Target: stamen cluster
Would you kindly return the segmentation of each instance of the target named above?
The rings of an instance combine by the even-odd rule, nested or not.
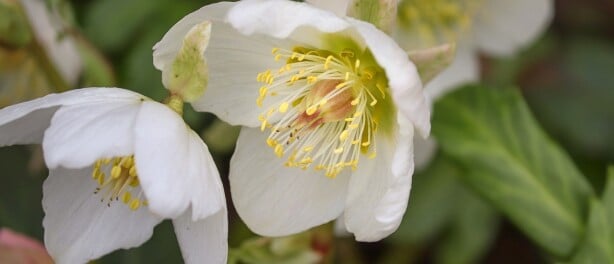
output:
[[[327,177],[336,177],[346,166],[356,170],[361,152],[375,158],[376,148],[373,138],[378,128],[378,120],[373,113],[379,101],[386,98],[387,82],[382,69],[372,63],[361,65],[360,55],[350,48],[336,53],[330,51],[297,47],[291,51],[277,48],[272,49],[272,53],[276,61],[286,61],[280,69],[270,69],[258,74],[257,81],[263,84],[256,102],[262,108],[265,99],[272,97],[272,105],[259,117],[262,131],[271,130],[267,142],[278,157],[288,156],[285,166],[307,169],[315,163],[315,170],[324,170]]]
[[[121,202],[127,205],[132,210],[136,210],[147,203],[142,197],[142,190],[139,190],[138,195],[133,195],[132,191],[139,189],[139,182],[133,155],[125,157],[117,157],[110,159],[101,159],[96,161],[92,173],[92,177],[99,185],[94,192],[96,194],[103,192],[101,202],[107,201],[107,206],[110,207],[112,202],[121,200]]]

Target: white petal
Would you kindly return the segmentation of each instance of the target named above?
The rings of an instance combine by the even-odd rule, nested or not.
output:
[[[239,137],[236,150],[231,161],[230,172],[230,184],[233,202],[240,216],[252,231],[265,236],[282,236],[297,233],[332,220],[338,217],[343,210],[349,177],[348,173],[342,173],[333,179],[325,177],[322,172],[316,172],[312,169],[304,170],[284,166],[285,159],[281,159],[275,156],[272,149],[267,146],[265,142],[267,135],[258,129],[243,128]]]
[[[256,80],[257,74],[270,69],[277,69],[281,67],[283,62],[276,62],[271,52],[273,47],[289,48],[289,44],[284,44],[262,36],[254,36],[250,37],[242,35],[227,24],[214,22],[212,29],[212,37],[205,55],[208,61],[209,69],[209,84],[204,96],[192,104],[196,110],[211,112],[215,114],[221,119],[233,125],[259,126],[258,115],[271,104],[270,100],[265,100],[263,107],[259,108],[256,103],[259,88],[263,85]]]
[[[430,132],[430,110],[429,105],[422,88],[422,84],[415,65],[410,61],[406,52],[402,49],[388,36],[383,32],[377,29],[371,24],[356,20],[351,20],[356,29],[362,37],[374,56],[379,65],[385,70],[394,101],[402,114],[411,121],[423,137],[427,137]]]
[[[512,1],[504,0],[487,0],[475,20],[475,32],[478,46],[485,51],[494,55],[506,56],[510,55],[520,48],[528,44],[540,34],[543,32],[551,20],[553,15],[553,0],[516,0]]]
[[[465,84],[479,80],[480,75],[477,55],[474,50],[467,45],[463,45],[458,48],[454,61],[444,70],[426,85],[425,91],[430,101],[434,101],[448,92]]]
[[[178,218],[173,220],[173,224],[178,241],[185,263],[189,264],[202,263],[206,264],[209,263],[213,264],[226,263],[228,250],[228,244],[227,239],[228,227],[227,212],[225,207],[216,213],[206,218],[196,221],[191,220],[194,218],[189,210]]]
[[[144,97],[136,93],[127,90],[115,88],[83,88],[59,94],[51,94],[41,98],[10,106],[0,110],[0,146],[4,146],[16,144],[26,144],[41,143],[43,138],[43,134],[45,130],[49,125],[51,118],[60,106],[67,105],[78,105],[82,104],[137,100]]]
[[[305,2],[309,3],[319,8],[331,11],[332,12],[339,16],[344,16],[347,14],[348,6],[350,2],[350,0],[332,0],[334,1],[328,0],[306,0]]]
[[[44,1],[34,0],[20,0],[21,3],[25,10],[34,33],[35,37],[46,51],[46,55],[49,56],[64,79],[68,84],[73,85],[78,81],[82,66],[82,61],[79,55],[73,36],[65,32],[67,23],[62,20],[57,10],[49,8]]]
[[[45,212],[43,223],[45,230],[45,245],[50,254],[57,263],[84,263],[98,258],[117,249],[123,248],[125,249],[138,246],[150,238],[154,226],[162,220],[154,216],[145,207],[134,212],[120,202],[115,202],[107,206],[107,202],[100,202],[101,196],[92,194],[98,185],[91,177],[92,167],[75,170],[60,168],[52,169],[49,176],[43,186],[43,208]]]
[[[316,47],[321,46],[322,38],[316,37],[324,33],[339,32],[349,28],[350,24],[345,20],[336,16],[331,12],[316,8],[308,4],[282,0],[248,0],[239,2],[236,6],[229,10],[227,20],[232,26],[245,35],[256,35],[260,34],[269,36],[280,39],[284,39],[288,38],[301,43]]]
[[[175,218],[184,212],[190,204],[194,205],[194,217],[199,219],[207,216],[217,211],[224,206],[223,193],[218,174],[212,159],[205,146],[195,133],[189,129],[180,116],[164,105],[154,102],[145,102],[142,106],[135,125],[135,136],[134,155],[140,182],[148,201],[150,210],[159,215],[169,218]]]
[[[357,170],[352,174],[349,187],[345,213],[346,228],[355,235],[356,240],[370,242],[379,240],[389,235],[397,229],[407,208],[413,170],[412,142],[413,130],[408,120],[399,115],[399,132],[394,142],[381,138],[377,141],[378,155],[374,160],[361,160]]]
[[[68,168],[81,168],[94,163],[97,159],[131,155],[134,151],[134,125],[142,103],[139,99],[130,101],[110,102],[93,102],[89,104],[82,104],[62,107],[53,116],[51,123],[44,136],[43,146],[46,164],[50,168],[61,166]]]

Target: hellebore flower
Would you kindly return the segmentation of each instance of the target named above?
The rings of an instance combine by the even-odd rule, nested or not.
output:
[[[4,108],[0,112],[0,146],[42,143],[45,160],[50,172],[43,186],[43,197],[45,244],[51,256],[59,263],[84,263],[117,249],[135,247],[149,239],[154,226],[166,218],[172,219],[184,258],[189,263],[220,263],[225,260],[227,219],[223,190],[216,167],[205,145],[195,132],[189,129],[180,116],[168,107],[131,91],[114,88],[86,88],[48,96]]]
[[[225,263],[227,256],[227,214],[223,188],[214,162],[206,146],[196,133],[185,124],[181,116],[184,101],[204,91],[206,83],[206,66],[201,56],[190,56],[194,52],[203,53],[211,27],[205,22],[190,29],[179,49],[171,59],[173,64],[162,73],[174,76],[164,82],[172,93],[166,105],[158,103],[131,91],[115,88],[86,88],[48,96],[0,109],[0,146],[42,143],[45,161],[51,173],[43,185],[43,197],[45,244],[51,256],[59,263],[84,263],[117,249],[135,247],[149,239],[154,226],[164,219],[172,219],[185,263]]]
[[[428,84],[425,89],[429,97],[434,100],[453,88],[466,83],[479,80],[480,75],[479,70],[478,53],[483,52],[492,56],[510,56],[523,47],[530,43],[544,31],[552,17],[552,0],[526,0],[516,1],[494,0],[441,0],[425,1],[403,0],[398,7],[399,15],[398,26],[394,36],[404,49],[414,49],[437,45],[450,42],[458,42],[456,57],[451,65]]]
[[[231,124],[243,126],[231,163],[230,178],[232,199],[241,217],[253,231],[265,236],[281,236],[296,233],[343,216],[347,227],[359,241],[376,241],[395,231],[407,207],[413,170],[412,140],[415,128],[423,137],[430,132],[430,113],[416,69],[406,54],[391,38],[368,23],[335,15],[307,4],[281,0],[250,0],[233,3],[219,3],[206,6],[180,20],[154,48],[154,63],[159,70],[164,68],[162,61],[173,54],[179,45],[174,39],[181,38],[194,24],[209,20],[213,24],[209,46],[205,53],[209,67],[209,87],[204,96],[191,103],[197,110],[211,112]]]

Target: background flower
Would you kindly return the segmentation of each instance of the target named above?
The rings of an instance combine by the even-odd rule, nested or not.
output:
[[[0,145],[42,143],[46,163],[51,172],[43,186],[43,208],[46,214],[43,220],[46,248],[58,263],[82,263],[99,257],[116,249],[135,247],[149,239],[154,226],[165,218],[173,219],[176,232],[186,263],[219,263],[225,261],[227,249],[226,242],[227,223],[224,196],[218,172],[206,147],[197,135],[187,127],[179,115],[167,107],[136,93],[121,89],[109,88],[84,88],[60,94],[54,94],[35,100],[0,109]]]

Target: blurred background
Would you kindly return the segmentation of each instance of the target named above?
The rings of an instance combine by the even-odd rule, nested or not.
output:
[[[607,165],[614,163],[614,0],[555,0],[555,18],[546,33],[514,58],[498,59],[481,56],[483,82],[492,85],[518,85],[531,110],[544,130],[564,148],[599,193],[603,188]],[[28,44],[28,36],[16,36],[16,42],[0,42],[0,107],[51,93],[79,87],[112,86],[132,89],[159,101],[166,96],[166,90],[162,87],[160,73],[153,68],[151,48],[175,22],[190,12],[213,1],[161,0],[81,0],[77,1],[49,0],[70,27],[65,34],[74,38],[82,61],[77,78],[72,81],[58,81],[58,73],[50,74],[47,68],[52,66],[38,58],[42,47]],[[331,260],[337,263],[542,263],[551,260],[513,225],[458,180],[459,169],[437,153],[432,165],[415,173],[408,211],[399,230],[389,238],[377,243],[355,243],[352,238],[339,237],[333,242]],[[0,148],[0,225],[42,241],[41,187],[46,173],[40,149],[34,146]],[[95,263],[183,263],[171,224],[167,221],[156,227],[153,237],[139,248],[114,252]],[[219,168],[226,187],[228,167],[238,129],[225,125],[209,114],[196,113],[186,107],[185,119],[195,131],[199,131],[210,148]],[[229,246],[236,249],[230,254],[247,254],[267,245],[269,241],[255,238],[231,210],[230,217]],[[245,258],[244,262],[259,263],[289,263],[293,260],[280,255],[279,259]],[[313,243],[304,250],[322,251]],[[15,0],[0,0],[9,4]]]

